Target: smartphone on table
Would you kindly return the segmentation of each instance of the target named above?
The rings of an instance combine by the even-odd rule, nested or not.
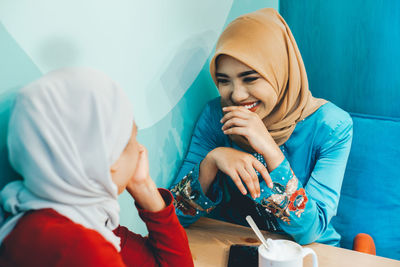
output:
[[[228,265],[228,267],[258,267],[258,246],[241,245],[235,244],[236,245],[231,245],[229,252]]]

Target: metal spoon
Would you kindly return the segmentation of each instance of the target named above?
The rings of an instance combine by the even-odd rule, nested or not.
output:
[[[264,237],[260,231],[256,224],[250,215],[246,216],[246,218],[248,223],[252,229],[255,233],[256,235],[268,251],[269,247],[268,244]]]

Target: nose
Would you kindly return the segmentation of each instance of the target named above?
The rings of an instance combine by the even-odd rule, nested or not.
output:
[[[249,95],[248,91],[246,87],[240,84],[236,83],[237,84],[233,84],[233,88],[231,94],[231,99],[233,103],[240,103],[247,99],[248,99]]]

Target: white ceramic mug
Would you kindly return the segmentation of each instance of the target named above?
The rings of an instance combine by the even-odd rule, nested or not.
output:
[[[306,255],[311,254],[313,258],[313,267],[318,267],[318,262],[316,253],[310,248],[304,248],[298,244],[292,241],[286,240],[275,240],[273,241],[275,249],[267,250],[264,245],[260,245],[258,249],[259,261],[259,267],[303,267],[303,259]]]

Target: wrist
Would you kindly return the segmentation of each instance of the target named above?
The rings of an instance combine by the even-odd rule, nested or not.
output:
[[[142,192],[149,192],[157,190],[157,187],[153,180],[149,177],[149,178],[145,180],[140,182],[130,183],[127,188],[128,192],[134,197],[136,196],[133,196],[139,193],[139,194]]]
[[[266,150],[262,153],[261,153],[265,160],[267,165],[268,171],[271,172],[281,164],[285,157],[277,145],[276,144],[267,150]]]
[[[264,158],[269,157],[275,153],[272,152],[274,152],[272,148],[271,150],[271,145],[266,144],[257,150],[260,150],[258,151]]]
[[[159,192],[157,187],[153,180],[149,179],[143,182],[134,184],[127,190],[135,200],[138,206],[146,210],[153,212],[157,212],[167,207],[164,200]]]
[[[206,157],[204,158],[200,164],[199,169],[199,181],[203,191],[206,194],[218,171],[218,168],[215,161],[214,156],[213,149],[212,151],[208,153]]]

